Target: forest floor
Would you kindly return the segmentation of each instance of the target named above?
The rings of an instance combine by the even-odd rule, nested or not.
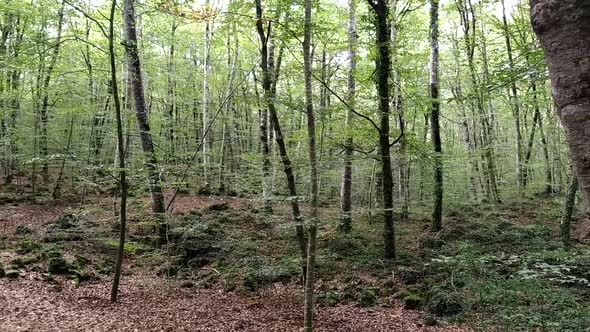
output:
[[[117,227],[112,199],[93,200],[92,204],[74,204],[72,200],[27,202],[4,195],[0,212],[0,331],[298,331],[302,321],[302,293],[299,278],[299,260],[287,203],[276,204],[272,215],[259,211],[260,202],[254,199],[213,196],[180,195],[175,202],[173,213],[169,214],[169,244],[161,249],[154,249],[152,232],[154,224],[146,197],[131,197],[129,233],[124,271],[118,304],[109,304],[108,299],[116,247]],[[434,234],[428,230],[427,213],[415,210],[409,222],[398,223],[399,258],[394,261],[381,260],[379,216],[360,213],[355,216],[355,231],[343,237],[336,232],[337,209],[322,208],[318,248],[318,269],[316,325],[318,331],[582,331],[590,329],[590,222],[579,216],[574,229],[574,248],[565,251],[557,240],[560,199],[555,196],[517,201],[497,207],[481,203],[448,207],[444,231]]]

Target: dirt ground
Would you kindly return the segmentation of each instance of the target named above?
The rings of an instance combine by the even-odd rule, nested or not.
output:
[[[114,305],[108,302],[109,284],[105,282],[86,284],[78,288],[67,284],[60,292],[49,285],[32,277],[16,280],[0,279],[0,332],[44,331],[211,331],[299,331],[303,320],[301,306],[302,300],[301,291],[292,286],[275,286],[257,294],[249,295],[239,295],[218,290],[184,289],[158,278],[124,277],[120,293],[120,301]],[[469,331],[469,329],[451,325],[439,326],[424,326],[420,311],[403,310],[399,305],[391,308],[362,308],[352,305],[317,308],[316,331],[400,331]]]

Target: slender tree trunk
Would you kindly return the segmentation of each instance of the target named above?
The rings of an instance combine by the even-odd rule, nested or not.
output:
[[[590,136],[587,131],[590,126],[590,62],[587,57],[590,52],[590,1],[570,0],[553,1],[545,0],[530,0],[531,16],[533,28],[538,37],[544,50],[548,66],[554,100],[558,114],[565,129],[567,141],[570,149],[580,187],[589,203],[590,201]]]
[[[10,83],[9,87],[12,95],[10,99],[10,116],[8,125],[9,145],[9,158],[8,163],[9,173],[5,180],[6,184],[11,184],[13,175],[18,173],[18,154],[19,152],[17,142],[17,121],[20,110],[20,69],[15,69],[10,72]],[[12,57],[14,60],[18,59],[24,34],[24,27],[25,23],[18,17],[15,22],[15,35],[12,47]]]
[[[62,159],[62,163],[52,192],[52,199],[57,199],[60,194],[60,192],[64,170],[66,162],[66,158],[65,154],[69,154],[71,145],[74,128],[74,117],[71,113],[70,116],[68,135],[65,153]]]
[[[148,173],[148,179],[152,202],[152,210],[158,219],[157,229],[159,244],[166,244],[167,228],[164,218],[165,208],[159,171],[159,166],[151,136],[148,118],[148,109],[145,100],[140,60],[138,50],[134,4],[134,0],[124,0],[123,9],[123,13],[125,25],[125,42],[132,95],[133,95],[136,116],[144,155],[144,166]]]
[[[296,234],[301,255],[302,273],[304,280],[307,273],[305,265],[307,257],[307,244],[299,204],[296,187],[295,177],[291,161],[288,154],[274,102],[275,96],[268,66],[268,62],[267,33],[264,32],[261,0],[256,0],[256,13],[257,17],[256,26],[261,42],[261,66],[263,77],[264,101],[269,112],[270,118],[275,135],[274,135],[284,167],[284,171],[286,175],[293,217],[296,228]],[[273,76],[275,81],[279,78],[276,70]]]
[[[305,92],[305,106],[307,118],[308,140],[308,147],[310,167],[311,197],[311,219],[308,228],[307,265],[305,284],[304,319],[304,332],[313,332],[314,302],[314,293],[316,250],[318,208],[319,192],[318,169],[316,151],[316,131],[315,116],[313,107],[312,86],[312,64],[311,41],[311,21],[312,17],[311,4],[311,0],[304,0],[304,33],[303,48],[304,70]]]
[[[389,6],[386,0],[368,0],[369,4],[372,9],[374,16],[374,22],[376,30],[376,44],[378,51],[378,55],[375,61],[376,69],[376,78],[380,119],[379,142],[379,151],[382,163],[382,192],[384,219],[384,227],[383,231],[384,245],[384,256],[387,258],[395,258],[396,254],[393,212],[393,179],[390,147],[390,130],[389,119],[390,115],[389,86],[390,64],[390,30],[388,24]]]
[[[523,158],[522,137],[520,125],[520,106],[519,102],[515,74],[515,69],[512,51],[510,36],[507,21],[505,6],[505,1],[501,0],[502,10],[502,15],[504,34],[507,52],[509,66],[511,74],[511,91],[510,98],[513,109],[514,124],[516,136],[517,152],[516,150],[517,173],[517,181],[519,190],[522,190],[526,186],[524,178],[524,174],[522,156]]]
[[[174,20],[171,26],[171,42],[169,46],[168,62],[167,67],[167,86],[166,115],[165,113],[166,121],[166,136],[169,145],[168,154],[168,158],[172,162],[175,158],[175,131],[174,127],[175,121],[175,110],[176,104],[175,97],[175,84],[173,78],[175,74],[174,60],[175,52],[175,33],[178,27],[178,23]]]
[[[117,130],[118,164],[119,172],[120,206],[119,216],[120,220],[120,233],[117,257],[113,282],[110,298],[111,302],[116,302],[121,274],[124,255],[124,248],[126,236],[126,211],[127,189],[126,174],[125,153],[121,107],[119,96],[116,66],[116,59],[114,43],[114,18],[116,7],[116,0],[112,0],[109,24],[109,48],[110,70],[112,85],[111,89],[113,97]],[[129,7],[125,6],[126,10]],[[133,13],[132,6],[131,13]]]
[[[53,71],[57,62],[61,44],[62,30],[64,19],[64,2],[62,1],[58,10],[58,19],[57,34],[50,62],[46,72],[43,84],[43,93],[40,111],[40,129],[41,133],[39,139],[39,147],[41,156],[42,170],[42,174],[44,182],[47,182],[49,178],[48,153],[48,119],[49,97],[49,87]]]
[[[203,159],[203,178],[207,187],[209,184],[209,150],[212,143],[211,139],[212,135],[207,129],[209,126],[209,117],[211,102],[209,79],[211,68],[211,25],[208,20],[205,25],[205,35],[204,58],[203,89],[203,109],[202,113],[203,137],[202,145]],[[211,0],[206,0],[205,5],[207,8],[209,5]]]
[[[440,131],[439,115],[440,111],[439,90],[439,72],[438,19],[438,14],[439,0],[430,0],[430,98],[432,99],[430,119],[431,129],[431,137],[433,144],[434,154],[434,203],[432,215],[432,231],[438,231],[442,229],[442,214],[443,192],[443,176],[442,153],[442,147]]]
[[[540,113],[538,107],[539,106],[534,106],[533,122],[530,130],[529,137],[524,156],[521,179],[522,186],[525,187],[528,185],[529,167],[530,160],[532,153],[534,142],[536,130],[540,117]]]
[[[560,223],[562,241],[565,247],[570,247],[571,243],[570,235],[571,231],[571,222],[573,213],[575,206],[575,199],[578,188],[578,181],[575,174],[576,173],[572,171],[570,175],[570,179],[565,198]]]
[[[356,66],[357,35],[356,18],[356,0],[348,0],[348,12],[349,16],[348,25],[348,52],[349,60],[348,83],[348,103],[349,107],[346,112],[345,126],[348,131],[352,129],[351,125],[353,113],[356,90],[355,74]],[[344,166],[341,184],[341,214],[339,230],[345,233],[351,232],[352,226],[352,168],[353,146],[353,137],[349,132],[345,140],[345,147]]]

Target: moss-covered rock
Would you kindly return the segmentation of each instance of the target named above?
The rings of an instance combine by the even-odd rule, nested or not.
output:
[[[70,264],[62,257],[54,257],[49,260],[48,265],[48,272],[55,274],[68,274],[70,271]]]
[[[359,299],[358,300],[359,305],[363,307],[367,307],[374,306],[378,301],[378,297],[380,294],[379,289],[375,287],[369,287],[361,290]]]
[[[428,302],[427,307],[428,312],[441,317],[455,316],[463,311],[463,305],[459,296],[455,293],[435,292],[430,298]]]
[[[14,269],[7,269],[5,272],[4,277],[11,279],[15,279],[21,276],[18,270]]]
[[[15,229],[15,233],[19,235],[24,235],[32,233],[32,231],[25,225],[17,225]]]
[[[419,295],[415,293],[410,293],[406,295],[402,299],[404,306],[405,309],[414,310],[420,308],[423,302],[423,298]]]

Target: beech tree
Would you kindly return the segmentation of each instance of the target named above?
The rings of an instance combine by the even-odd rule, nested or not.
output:
[[[133,96],[135,112],[140,135],[141,143],[144,155],[144,166],[147,171],[148,182],[152,200],[152,210],[158,219],[158,224],[157,228],[158,236],[158,240],[160,244],[166,243],[166,231],[164,198],[162,190],[158,160],[155,151],[148,119],[148,109],[144,93],[144,87],[140,59],[138,49],[138,41],[137,36],[134,4],[134,0],[125,0],[123,3],[123,16],[125,24],[125,47],[128,63],[131,92]]]
[[[443,188],[443,179],[442,148],[439,117],[440,110],[439,91],[439,72],[438,17],[438,12],[439,0],[430,0],[430,65],[429,69],[430,73],[430,97],[432,101],[430,118],[431,134],[435,156],[434,157],[434,206],[432,216],[433,224],[432,231],[438,231],[442,229]]]
[[[556,110],[565,129],[566,136],[573,160],[580,189],[584,192],[586,199],[590,203],[590,138],[587,131],[590,126],[590,63],[587,55],[590,51],[590,3],[582,1],[567,0],[561,1],[531,0],[530,5],[532,26],[540,41],[546,57]]]

